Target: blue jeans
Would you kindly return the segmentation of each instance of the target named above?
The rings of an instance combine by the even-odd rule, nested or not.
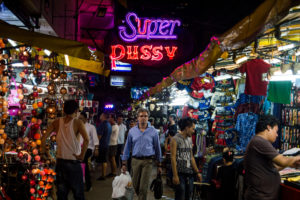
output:
[[[77,200],[83,200],[85,199],[84,195],[84,191],[83,176],[81,165],[79,161],[71,160],[57,159],[56,170],[57,175],[56,179],[57,185],[57,199],[60,200],[67,200],[68,198],[68,194],[70,190],[73,192],[74,199]]]
[[[179,178],[180,184],[175,186],[175,200],[189,200],[191,196],[193,189],[193,184],[194,180],[193,175],[188,175],[178,174]]]

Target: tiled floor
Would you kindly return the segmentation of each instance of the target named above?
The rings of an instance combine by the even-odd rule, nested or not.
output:
[[[112,189],[112,184],[113,178],[109,178],[104,181],[99,181],[95,180],[99,177],[99,175],[98,171],[101,169],[97,169],[96,171],[92,173],[92,181],[93,185],[92,187],[92,191],[85,193],[86,200],[109,200],[111,199]],[[164,186],[163,190],[164,188],[163,198],[160,199],[167,200],[173,200],[174,198],[174,192],[169,186],[165,185],[165,178],[163,177]],[[154,196],[152,192],[149,189],[147,200],[154,200]],[[156,176],[156,168],[154,168],[153,171],[152,178],[149,180],[151,184],[151,182]],[[136,196],[134,199],[137,200]]]

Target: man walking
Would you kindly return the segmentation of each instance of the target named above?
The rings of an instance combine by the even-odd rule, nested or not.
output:
[[[173,174],[173,183],[176,185],[175,190],[175,200],[190,200],[190,194],[192,193],[194,177],[194,171],[201,182],[201,175],[196,164],[192,151],[192,144],[191,137],[194,132],[195,128],[195,121],[191,118],[182,118],[178,124],[181,132],[176,134],[171,141],[171,162]]]
[[[88,148],[85,155],[83,163],[84,161],[85,165],[85,177],[86,191],[90,191],[91,189],[92,184],[91,181],[90,172],[89,168],[88,163],[89,158],[93,155],[94,149],[96,152],[95,151],[96,156],[98,153],[98,149],[99,141],[97,136],[97,132],[95,126],[87,122],[87,115],[85,112],[81,112],[79,119],[84,123],[86,130],[88,134],[89,139],[89,143]]]
[[[100,116],[100,120],[101,122],[99,126],[97,127],[97,131],[99,142],[99,152],[98,161],[101,165],[102,170],[101,172],[101,176],[96,180],[105,180],[106,173],[107,167],[108,150],[110,139],[111,134],[112,132],[112,128],[109,122],[108,121],[108,114],[106,113],[102,113]]]
[[[56,175],[57,187],[57,196],[58,200],[64,200],[68,199],[68,195],[70,188],[73,193],[75,200],[84,200],[84,192],[83,175],[81,166],[80,162],[83,161],[89,142],[88,136],[84,125],[81,120],[77,119],[76,116],[78,109],[78,103],[74,100],[69,100],[64,103],[64,109],[65,117],[59,118],[52,122],[48,128],[46,134],[43,135],[42,140],[41,151],[41,155],[45,153],[45,148],[46,140],[54,130],[57,134],[56,140],[57,144],[57,156],[56,169],[57,177]],[[82,149],[80,143],[80,135],[83,139],[83,144]]]
[[[116,158],[116,163],[118,168],[120,165],[120,160],[121,160],[120,156],[122,152],[124,147],[125,135],[125,134],[127,130],[127,128],[125,124],[123,124],[123,116],[119,115],[117,118],[117,123],[119,127],[118,142]]]
[[[149,182],[151,176],[153,160],[156,158],[158,165],[158,173],[161,173],[161,152],[159,140],[159,136],[157,130],[148,123],[149,111],[143,108],[139,108],[137,112],[138,121],[138,125],[130,129],[128,135],[123,154],[122,161],[123,159],[122,168],[123,172],[126,171],[126,162],[129,157],[130,151],[132,151],[132,176],[133,186],[137,195],[139,200],[146,200]]]
[[[109,123],[111,124],[112,128],[112,132],[110,137],[109,148],[109,159],[111,167],[111,172],[108,176],[108,177],[112,177],[116,176],[117,169],[115,157],[116,157],[117,149],[117,143],[119,131],[119,127],[116,122],[115,116],[114,114],[110,114],[109,117]]]

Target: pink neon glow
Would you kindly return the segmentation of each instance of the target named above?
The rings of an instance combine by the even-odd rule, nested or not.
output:
[[[176,26],[180,27],[181,23],[179,20],[154,19],[152,19],[144,18],[143,30],[141,30],[142,24],[142,20],[135,13],[131,12],[126,15],[125,26],[119,26],[119,35],[121,39],[127,42],[132,42],[138,39],[177,39],[177,35],[174,34],[174,30]]]
[[[171,61],[173,59],[178,48],[177,46],[169,46],[163,47],[162,45],[158,46],[148,45],[138,46],[134,46],[128,45],[124,46],[119,44],[115,45],[111,46],[112,51],[110,55],[111,63],[111,68],[112,70],[116,69],[116,61],[124,59],[127,53],[127,60],[140,60],[138,59],[144,60],[148,60],[159,61],[163,59],[165,54]]]

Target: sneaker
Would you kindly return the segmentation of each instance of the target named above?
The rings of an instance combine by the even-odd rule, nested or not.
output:
[[[100,177],[96,180],[101,181],[102,180],[106,180],[106,178],[104,177]]]

